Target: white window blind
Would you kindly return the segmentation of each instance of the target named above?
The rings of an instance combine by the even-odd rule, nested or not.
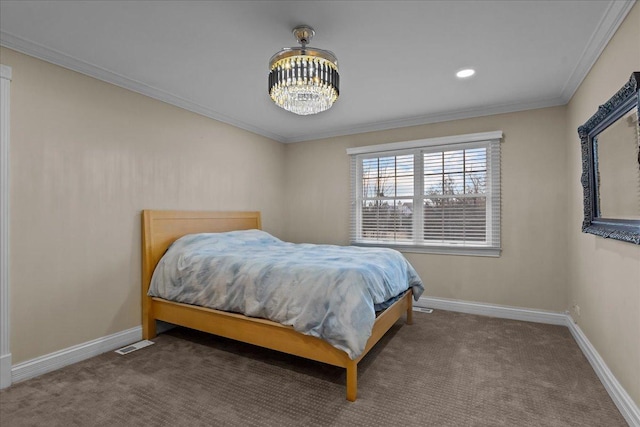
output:
[[[500,150],[501,132],[485,133],[357,148],[348,150],[351,157],[351,243],[358,245],[387,246],[410,251],[495,256],[500,255]]]

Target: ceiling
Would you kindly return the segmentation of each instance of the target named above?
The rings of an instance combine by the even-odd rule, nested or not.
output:
[[[0,41],[2,45],[282,142],[292,142],[566,104],[635,1],[312,1],[0,1]],[[290,30],[301,23],[314,27],[317,33],[309,46],[333,51],[338,57],[341,77],[340,98],[330,110],[313,116],[297,116],[273,105],[267,93],[268,60],[278,49],[298,45]],[[468,66],[477,69],[476,75],[466,80],[456,79],[455,72]]]

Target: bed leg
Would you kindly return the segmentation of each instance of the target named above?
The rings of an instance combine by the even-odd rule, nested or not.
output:
[[[346,368],[346,399],[352,402],[356,401],[357,395],[357,363],[352,360],[348,360]]]
[[[142,330],[143,334],[142,338],[146,340],[152,339],[156,337],[156,324],[155,320],[151,319],[144,319],[143,324]]]
[[[410,294],[408,297],[407,301],[406,324],[412,325],[413,321],[413,312],[412,308],[413,304],[412,296],[410,290]]]
[[[152,339],[156,337],[156,323],[155,319],[152,314],[151,299],[145,295],[143,296],[142,319],[142,338],[146,340]]]

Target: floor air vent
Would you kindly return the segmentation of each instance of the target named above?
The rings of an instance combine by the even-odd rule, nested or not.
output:
[[[150,346],[150,345],[154,344],[154,342],[147,340],[143,340],[138,342],[122,348],[115,351],[117,353],[123,355],[125,355],[134,351]]]
[[[433,309],[422,307],[414,306],[413,309],[413,311],[416,311],[430,314],[431,313],[433,312]]]

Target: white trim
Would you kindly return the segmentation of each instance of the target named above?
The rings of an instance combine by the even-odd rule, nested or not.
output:
[[[348,148],[346,152],[351,158],[351,226],[349,236],[352,245],[370,247],[388,247],[404,252],[500,257],[501,253],[500,232],[500,148],[503,132],[497,131],[440,137]],[[423,222],[425,200],[432,198],[446,198],[450,197],[463,198],[476,196],[475,194],[455,195],[429,195],[417,190],[423,188],[423,174],[416,172],[422,170],[426,153],[435,153],[439,155],[449,150],[466,150],[480,148],[486,151],[486,166],[488,187],[486,193],[486,234],[483,242],[451,242],[446,239],[430,239],[423,236],[424,226]],[[366,159],[375,159],[390,156],[413,156],[413,194],[403,196],[363,195],[363,164]],[[373,200],[378,201],[386,200],[390,201],[407,199],[412,198],[413,204],[411,223],[413,227],[413,237],[402,240],[363,237],[362,225],[364,220],[363,206]]]
[[[285,138],[281,135],[269,131],[245,122],[230,117],[204,106],[135,80],[122,76],[118,74],[33,42],[18,37],[0,30],[0,45],[65,68],[129,90],[204,116],[269,138],[283,143]]]
[[[422,297],[413,305],[421,307],[478,315],[556,325],[567,326],[577,344],[591,365],[598,377],[621,414],[631,427],[640,427],[640,409],[613,374],[595,348],[569,314],[549,311],[506,306],[433,297]]]
[[[286,137],[229,117],[200,105],[137,81],[133,80],[59,52],[0,30],[0,45],[4,46],[31,56],[89,76],[170,104],[184,109],[264,136],[283,143],[291,143],[384,130],[464,119],[550,107],[566,104],[566,100],[560,97],[548,99],[498,105],[488,105],[461,111],[449,112],[432,114],[410,118],[370,123],[359,126],[350,126],[332,131],[311,133],[307,132],[290,137]]]
[[[567,317],[565,313],[506,306],[491,304],[432,297],[422,297],[414,304],[418,306],[423,307],[470,314],[525,321],[548,324],[567,326]]]
[[[12,71],[11,67],[5,65],[1,65],[0,63],[0,78],[5,79],[11,80],[12,78]]]
[[[596,27],[581,56],[570,76],[562,88],[561,95],[564,104],[569,102],[582,82],[589,72],[635,3],[636,0],[628,1],[610,1],[607,10]]]
[[[305,133],[291,137],[286,138],[280,142],[289,143],[293,143],[335,137],[345,136],[377,131],[424,125],[464,119],[490,116],[551,107],[565,105],[567,102],[558,97],[553,99],[493,106],[489,105],[462,111],[432,114],[405,119],[401,119],[381,122],[370,123],[358,126],[351,126],[325,132]]]
[[[1,388],[3,389],[9,387],[11,384],[11,369],[12,357],[11,353],[0,356],[0,384],[2,384]]]
[[[437,254],[486,257],[500,257],[502,248],[484,247],[454,246],[454,245],[443,246],[431,245],[415,245],[390,242],[372,242],[356,241],[351,243],[353,246],[368,247],[391,248],[403,253],[416,253]]]
[[[142,338],[142,326],[136,326],[136,327],[74,346],[17,364],[11,370],[11,376],[14,383],[35,377],[81,361],[141,340]]]
[[[597,351],[579,327],[573,320],[570,315],[567,315],[568,320],[567,325],[573,337],[587,359],[620,412],[627,422],[632,427],[640,427],[640,409],[622,386],[608,367]]]
[[[5,388],[11,385],[11,361],[10,342],[9,265],[9,170],[10,122],[10,84],[12,77],[12,70],[10,66],[0,65],[0,389]]]
[[[631,427],[640,427],[640,411],[637,406],[615,377],[588,339],[575,323],[569,314],[556,312],[465,301],[432,297],[421,297],[414,305],[418,307],[422,307],[509,319],[564,326],[568,327],[572,335],[619,410]],[[140,340],[142,335],[141,326],[133,328],[24,362],[13,367],[12,374],[14,382],[25,380],[118,348]],[[5,363],[1,358],[0,362]]]
[[[347,148],[347,155],[367,154],[369,153],[422,148],[427,147],[486,141],[501,140],[503,136],[502,130],[497,131],[439,137],[390,143]]]
[[[312,133],[306,132],[302,134],[286,137],[229,117],[208,108],[96,66],[5,32],[0,31],[0,45],[124,88],[205,116],[267,137],[283,143],[291,143],[406,127],[500,114],[564,105],[569,101],[636,1],[611,1],[605,14],[595,29],[579,61],[558,97],[515,103],[483,106],[460,111],[431,114],[409,118],[364,124],[359,126],[351,126],[330,131]]]

